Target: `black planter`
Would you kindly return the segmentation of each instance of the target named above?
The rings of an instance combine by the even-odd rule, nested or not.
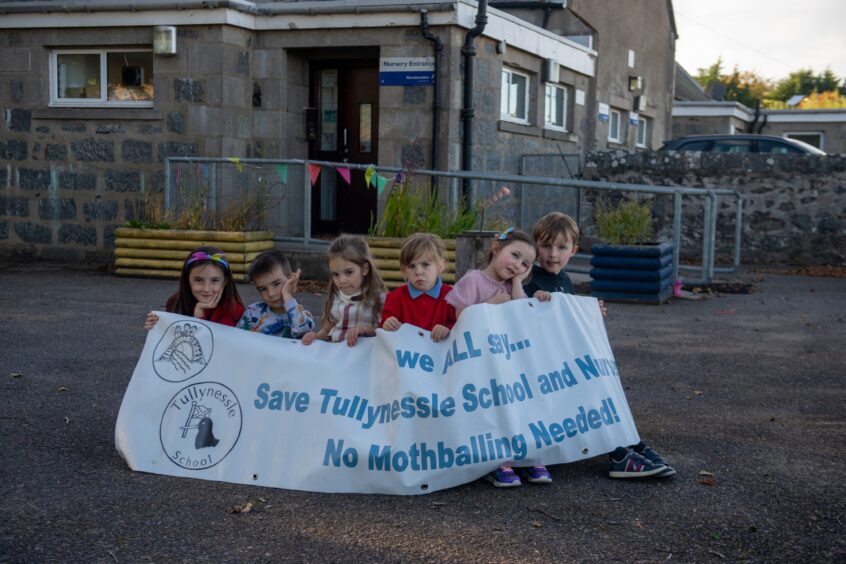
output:
[[[607,301],[659,304],[667,300],[673,293],[673,245],[667,242],[630,245],[618,245],[594,244],[591,249],[593,256],[591,263],[592,268],[589,273],[592,279],[591,286],[591,296]]]

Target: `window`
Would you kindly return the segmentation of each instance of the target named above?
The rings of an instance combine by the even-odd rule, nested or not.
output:
[[[819,149],[824,149],[823,144],[823,134],[819,132],[797,133],[792,132],[783,134],[786,138],[793,139],[807,143]]]
[[[618,110],[610,109],[609,124],[608,141],[610,142],[621,143],[622,137],[622,133],[621,112]]]
[[[757,152],[764,153],[791,154],[800,154],[804,152],[798,148],[791,145],[786,142],[764,139],[757,139]]]
[[[712,149],[714,152],[733,153],[747,153],[751,152],[750,143],[749,139],[739,139],[737,140],[727,139],[714,140]]]
[[[121,50],[59,50],[51,52],[50,65],[50,106],[144,106],[148,107],[153,105],[153,55],[151,50],[131,49]]]
[[[502,69],[502,76],[501,103],[501,119],[523,123],[528,123],[528,91],[529,77],[525,75],[509,69]]]
[[[650,143],[649,134],[649,121],[647,117],[640,116],[638,120],[637,128],[636,141],[636,146],[644,148],[649,148]]]
[[[547,83],[545,89],[545,127],[562,131],[567,131],[567,109],[568,99],[567,90],[563,87],[551,83]]]

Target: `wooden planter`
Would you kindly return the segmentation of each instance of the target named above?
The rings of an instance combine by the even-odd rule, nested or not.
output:
[[[235,281],[246,281],[246,272],[249,265],[260,252],[274,248],[273,233],[268,231],[240,232],[142,229],[130,228],[118,228],[115,232],[116,275],[134,277],[179,278],[184,261],[190,251],[200,246],[213,246],[222,250],[230,264]]]
[[[399,257],[402,244],[405,240],[404,238],[375,237],[366,239],[367,241],[379,272],[388,290],[401,286],[405,283],[400,267]],[[442,276],[444,283],[455,284],[455,240],[444,240],[446,248],[446,267]]]
[[[595,244],[591,249],[592,254],[590,275],[592,279],[591,286],[591,296],[607,301],[661,304],[673,294],[673,244],[666,242],[631,245],[617,245]]]

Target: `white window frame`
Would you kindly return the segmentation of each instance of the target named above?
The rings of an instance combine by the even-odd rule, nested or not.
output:
[[[820,142],[819,149],[825,151],[824,144],[825,146],[825,136],[823,131],[792,131],[783,133],[783,138],[795,139],[801,141],[805,141],[802,139],[797,139],[793,136],[806,136],[815,135],[820,138]]]
[[[638,119],[638,124],[636,132],[636,146],[640,148],[649,148],[649,119],[640,115]]]
[[[511,83],[510,76],[515,75],[525,78],[526,85],[524,95],[523,113],[525,118],[516,117],[502,111],[504,101],[506,107],[510,107],[510,100],[508,96],[510,95],[510,88],[501,92],[500,115],[500,119],[506,121],[523,124],[529,124],[529,98],[531,79],[529,75],[507,67],[502,67],[501,82],[502,85],[502,74],[509,73],[509,86]]]
[[[50,76],[50,99],[49,106],[54,107],[153,107],[155,101],[135,101],[131,100],[113,101],[108,101],[108,64],[107,59],[108,53],[117,52],[153,52],[151,48],[112,48],[108,49],[55,49],[50,52],[49,70]],[[100,58],[100,99],[75,98],[60,98],[58,94],[58,56],[68,54],[98,54]]]
[[[564,132],[568,132],[568,112],[569,96],[568,89],[562,85],[549,82],[545,84],[544,95],[544,127],[547,129]],[[550,91],[562,91],[562,117],[563,123],[559,125],[549,121],[551,108],[550,101]]]
[[[608,132],[608,141],[611,142],[621,144],[622,142],[622,112],[619,110],[611,108],[609,111]],[[617,132],[616,137],[612,136],[615,119],[616,116]]]

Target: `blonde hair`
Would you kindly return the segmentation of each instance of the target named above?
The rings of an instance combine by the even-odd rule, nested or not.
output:
[[[372,309],[374,316],[374,322],[378,325],[383,304],[382,297],[385,292],[385,287],[366,241],[360,237],[352,235],[341,235],[333,241],[327,252],[327,262],[334,258],[341,258],[357,265],[363,269],[364,265],[368,265],[368,273],[363,277],[361,292],[362,300]],[[338,290],[330,274],[330,280],[327,299],[323,311],[323,320],[329,319],[334,295]]]
[[[442,262],[445,262],[446,248],[442,239],[436,235],[428,233],[415,233],[408,238],[403,244],[400,250],[400,265],[407,266],[416,258],[422,256],[430,256]]]
[[[533,231],[533,237],[536,243],[552,243],[559,234],[571,240],[574,246],[577,245],[580,237],[580,231],[578,225],[574,219],[570,216],[561,212],[550,212],[542,217],[535,223]]]

